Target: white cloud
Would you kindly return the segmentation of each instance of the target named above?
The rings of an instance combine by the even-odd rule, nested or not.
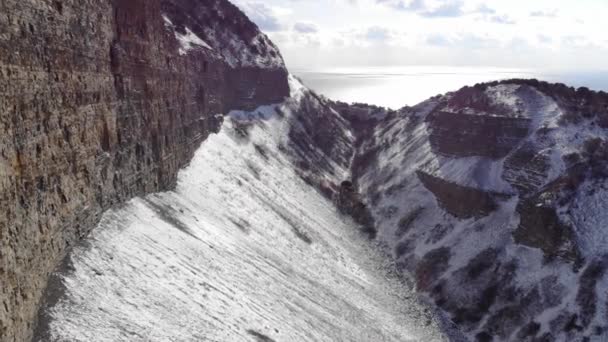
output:
[[[583,3],[563,0],[536,0],[531,9],[529,0],[398,0],[263,0],[235,0],[246,12],[279,46],[289,65],[297,67],[326,67],[352,65],[383,65],[426,64],[499,66],[519,68],[546,66],[566,69],[578,67],[583,61],[588,68],[603,67],[608,43],[603,33],[606,24],[598,13],[608,13],[608,3],[604,0],[587,0]],[[573,53],[585,49],[583,58],[575,59]]]
[[[368,28],[366,32],[365,33],[365,38],[370,41],[383,42],[384,42],[390,39],[390,35],[391,35],[388,29],[384,27],[378,26],[375,26]]]
[[[554,9],[555,10],[540,10],[532,11],[530,14],[530,16],[534,17],[538,17],[553,18],[557,17],[558,12]]]
[[[294,25],[294,29],[296,32],[308,34],[309,33],[317,33],[319,30],[316,24],[309,22],[296,22]]]
[[[271,7],[262,2],[254,1],[237,0],[236,3],[244,13],[264,31],[269,32],[278,32],[286,28],[280,19],[281,14],[285,14],[286,11],[276,7]]]

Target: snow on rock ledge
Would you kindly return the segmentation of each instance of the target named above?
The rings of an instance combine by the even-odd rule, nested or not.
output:
[[[191,50],[197,47],[197,46],[212,50],[211,46],[204,41],[190,30],[189,28],[185,27],[185,35],[175,30],[174,26],[170,19],[165,15],[163,15],[163,19],[167,28],[173,30],[176,38],[179,42],[181,46],[179,50],[179,55],[185,55]]]

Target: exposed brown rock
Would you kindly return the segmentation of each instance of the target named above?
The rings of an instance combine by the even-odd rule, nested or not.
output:
[[[511,151],[528,135],[530,120],[523,118],[517,118],[476,114],[467,114],[438,111],[428,118],[430,122],[429,129],[429,141],[434,152],[442,155],[460,157],[480,156],[495,159],[503,158]]]
[[[175,183],[177,171],[189,161],[194,151],[209,134],[219,129],[222,119],[217,113],[281,101],[289,92],[284,66],[227,65],[216,42],[213,51],[197,48],[180,55],[174,32],[166,26],[160,13],[170,8],[176,9],[166,14],[176,23],[200,30],[206,25],[224,25],[223,30],[237,32],[247,47],[249,36],[260,32],[240,13],[229,23],[221,23],[217,11],[238,9],[224,0],[208,2],[167,0],[73,1],[6,0],[0,3],[0,175],[0,323],[0,340],[20,342],[31,339],[38,303],[49,275],[75,241],[85,236],[96,223],[104,210],[134,196],[171,188]],[[257,54],[274,51],[273,45],[258,40],[251,52]],[[197,12],[178,15],[187,3],[196,4]],[[200,22],[202,17],[214,19],[209,22]],[[267,48],[262,52],[259,47],[265,44]]]

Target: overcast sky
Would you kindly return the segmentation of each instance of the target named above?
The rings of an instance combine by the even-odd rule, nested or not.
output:
[[[280,48],[290,69],[323,69],[337,67],[434,65],[455,66],[474,66],[574,70],[607,69],[608,37],[607,0],[492,0],[488,1],[470,0],[231,0],[245,11]]]

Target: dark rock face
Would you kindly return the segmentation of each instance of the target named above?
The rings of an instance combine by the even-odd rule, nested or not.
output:
[[[532,193],[522,192],[521,199],[515,209],[521,218],[519,224],[513,235],[515,242],[527,246],[541,249],[548,260],[558,257],[564,260],[572,262],[578,267],[582,261],[581,252],[576,243],[573,227],[559,217],[556,206],[562,205],[572,201],[575,190],[583,181],[590,168],[580,164],[569,169],[560,177]]]
[[[535,248],[541,249],[547,258],[561,257],[567,260],[578,261],[578,251],[573,243],[572,228],[561,222],[554,208],[548,207],[544,207],[531,198],[518,203],[517,211],[520,215],[520,224],[513,234],[516,243]]]
[[[504,199],[510,197],[507,195],[488,192],[452,183],[426,173],[422,171],[418,171],[417,176],[427,189],[434,194],[439,204],[448,212],[456,217],[463,219],[484,217],[488,215],[498,208],[497,199],[500,198]]]
[[[429,139],[434,152],[445,155],[457,157],[480,156],[495,159],[503,158],[522,140],[527,136],[530,123],[528,119],[472,114],[452,113],[444,111],[438,111],[431,116],[430,121],[431,132]]]
[[[332,198],[339,190],[339,184],[326,184],[326,174],[343,180],[346,176],[336,174],[335,168],[332,163],[344,168],[348,168],[354,151],[354,139],[351,133],[351,124],[333,110],[328,101],[320,97],[313,92],[307,90],[302,99],[300,110],[292,115],[290,119],[287,146],[290,150],[296,171],[302,178],[314,186],[322,188],[327,198]]]
[[[230,68],[226,69],[226,83],[228,86],[226,102],[230,109],[252,110],[258,107],[262,103],[268,104],[281,102],[285,97],[289,95],[287,80],[287,70],[282,68],[272,69],[263,69],[256,67],[248,67]]]
[[[228,1],[218,0],[210,2],[169,0],[75,1],[47,2],[6,0],[0,6],[0,88],[3,94],[0,101],[0,281],[0,334],[2,341],[27,341],[31,336],[38,304],[49,274],[77,239],[84,237],[95,224],[104,210],[134,196],[170,188],[175,182],[177,171],[189,161],[194,151],[209,134],[219,129],[223,118],[218,113],[281,101],[288,94],[287,73],[275,48],[257,28]],[[208,41],[211,49],[190,45],[185,53],[176,36],[187,29]],[[208,32],[223,31],[227,39],[237,37],[246,54],[236,55],[228,41],[219,36],[212,41]],[[174,27],[168,25],[163,15],[173,23]]]

